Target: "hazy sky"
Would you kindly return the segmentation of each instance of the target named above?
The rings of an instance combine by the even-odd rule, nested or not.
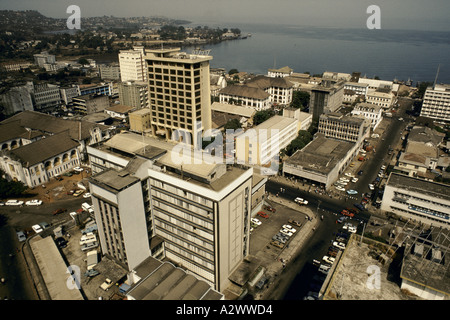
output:
[[[224,27],[239,27],[239,23],[271,23],[335,27],[366,28],[366,22],[370,15],[366,12],[368,5],[378,5],[381,10],[381,28],[392,29],[409,29],[450,31],[450,0],[0,0],[0,9],[21,10],[29,9],[36,10],[49,17],[64,18],[70,16],[66,12],[68,5],[78,5],[81,9],[82,16],[94,16],[113,15],[119,17],[163,15],[169,18],[184,19],[204,24],[209,23],[223,24]]]

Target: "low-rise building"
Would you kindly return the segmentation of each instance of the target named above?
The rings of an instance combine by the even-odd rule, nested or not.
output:
[[[109,97],[104,95],[91,94],[82,95],[77,97],[73,97],[72,100],[74,109],[79,112],[85,114],[92,114],[98,112],[102,112],[110,106]]]
[[[121,120],[128,118],[129,113],[135,110],[135,107],[129,106],[127,105],[115,104],[113,105],[108,107],[104,109],[104,112],[109,115],[113,118]]]
[[[392,92],[389,92],[369,91],[366,96],[366,102],[382,107],[383,109],[387,109],[391,107],[393,103],[394,99],[394,96]]]
[[[351,112],[352,115],[357,116],[361,116],[365,118],[370,121],[370,126],[372,130],[375,130],[381,122],[383,118],[382,115],[382,111],[383,113],[382,107],[369,103],[358,103],[353,109]]]
[[[151,109],[147,108],[142,108],[142,109],[134,111],[129,114],[129,117],[130,131],[135,132],[143,133],[144,132],[151,132],[151,116],[152,114]]]
[[[270,77],[276,78],[278,77],[282,77],[280,78],[291,76],[293,73],[293,69],[287,66],[277,69],[273,68],[272,69],[268,69],[268,73],[267,76]]]
[[[280,151],[290,144],[290,142],[296,138],[298,134],[299,122],[297,119],[275,115],[254,128],[248,129],[245,133],[241,134],[236,137],[236,159],[237,163],[242,163],[260,166],[274,165],[278,168],[278,158]]]
[[[64,172],[69,171],[73,168],[80,165],[80,158],[78,150],[79,143],[70,138],[68,131],[52,135],[47,137],[11,150],[3,150],[0,162],[3,171],[5,172],[7,179],[11,180],[20,181],[31,188],[46,183],[54,176],[63,174]]]
[[[312,141],[302,149],[297,151],[290,157],[283,162],[283,175],[295,177],[304,181],[309,182],[323,186],[328,189],[338,177],[347,167],[358,153],[359,148],[356,143],[327,138],[323,134],[317,133],[313,141]]]
[[[412,219],[423,223],[429,225],[429,224],[441,226],[448,228],[450,224],[450,188],[448,185],[434,182],[398,173],[391,173],[385,187],[381,206],[381,210],[385,212],[391,212],[407,219]]]
[[[319,117],[318,130],[319,133],[323,133],[327,138],[332,138],[347,141],[354,142],[358,145],[361,145],[364,139],[368,136],[369,132],[369,128],[368,121],[362,117],[347,116],[337,112],[332,113],[324,114]]]
[[[253,117],[256,112],[256,110],[252,108],[248,108],[240,106],[214,102],[211,106],[211,111],[213,128],[219,129],[228,122],[228,120],[235,118],[239,120],[242,128],[245,128],[253,125]]]

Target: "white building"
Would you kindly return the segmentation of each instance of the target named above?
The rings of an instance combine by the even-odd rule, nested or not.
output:
[[[261,166],[274,165],[278,166],[278,158],[280,151],[289,145],[291,141],[297,137],[299,128],[299,121],[294,118],[285,117],[276,115],[255,127],[236,137],[236,157],[237,163],[242,163]]]
[[[354,108],[351,113],[352,115],[357,116],[362,116],[370,121],[370,125],[372,129],[374,131],[381,122],[383,118],[382,115],[382,109],[380,106],[368,103],[358,103]]]
[[[450,85],[446,84],[438,84],[434,86],[427,88],[424,95],[422,107],[420,115],[424,117],[427,117],[435,119],[439,121],[450,121]]]
[[[344,94],[343,101],[349,103],[355,102],[357,98],[361,98],[363,102],[364,101],[366,100],[369,84],[365,83],[347,82],[344,85]]]
[[[279,69],[268,69],[268,73],[267,76],[270,77],[276,78],[279,77],[284,77],[291,76],[293,73],[293,69],[290,68],[286,66]]]
[[[391,173],[385,187],[381,208],[382,211],[390,212],[408,219],[410,218],[428,225],[439,226],[448,228],[450,224],[450,188],[448,185],[425,180],[396,173]]]
[[[68,132],[62,132],[19,147],[11,150],[2,151],[2,156],[0,159],[1,168],[5,172],[7,179],[11,180],[20,181],[31,188],[47,182],[53,177],[64,173],[81,164],[78,150],[79,144],[70,138]]]
[[[388,93],[384,92],[373,91],[369,91],[366,96],[366,102],[369,103],[380,106],[384,109],[386,109],[390,108],[393,103],[394,99],[392,92]]]
[[[123,263],[131,270],[153,254],[161,255],[161,249],[165,250],[163,256],[193,273],[198,277],[214,287],[218,291],[222,291],[230,285],[229,277],[249,254],[249,240],[252,181],[253,170],[249,168],[202,162],[194,165],[195,158],[192,154],[184,156],[178,164],[173,161],[178,158],[174,151],[153,148],[140,150],[139,154],[122,170],[108,169],[92,176],[90,182],[90,186],[102,250],[106,254]]]
[[[137,81],[147,81],[147,70],[145,61],[144,56],[145,54],[144,47],[135,47],[131,50],[121,50],[118,56],[119,60],[120,72],[121,81],[128,81],[132,80]]]

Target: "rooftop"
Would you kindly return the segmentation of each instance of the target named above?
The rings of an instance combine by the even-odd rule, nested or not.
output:
[[[450,186],[443,184],[412,177],[397,173],[391,173],[387,182],[387,186],[390,186],[402,189],[405,189],[409,191],[428,195],[436,198],[445,200],[450,201]]]
[[[161,262],[151,257],[149,257],[133,270],[140,279],[136,284],[132,285],[127,294],[130,297],[137,300],[223,300],[223,295],[211,288],[209,284],[202,280],[200,280],[193,275],[179,268],[175,267],[172,263],[166,262]]]
[[[249,108],[235,105],[227,104],[217,102],[213,102],[211,106],[211,110],[214,111],[233,114],[250,118],[252,116],[256,113],[256,110],[252,108]]]
[[[322,174],[328,174],[347,154],[355,145],[355,143],[327,138],[322,134],[317,134],[315,139],[302,149],[296,152],[288,159],[285,162],[295,166],[303,167],[303,170],[315,172]]]

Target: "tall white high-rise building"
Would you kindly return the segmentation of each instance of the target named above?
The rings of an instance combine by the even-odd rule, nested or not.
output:
[[[144,56],[145,52],[144,47],[140,46],[136,46],[131,50],[124,50],[120,51],[118,56],[119,60],[120,72],[121,81],[147,81],[147,77],[145,61]]]
[[[422,107],[421,111],[420,116],[432,118],[437,120],[446,121],[450,121],[450,84],[438,84],[427,88],[424,95]]]

